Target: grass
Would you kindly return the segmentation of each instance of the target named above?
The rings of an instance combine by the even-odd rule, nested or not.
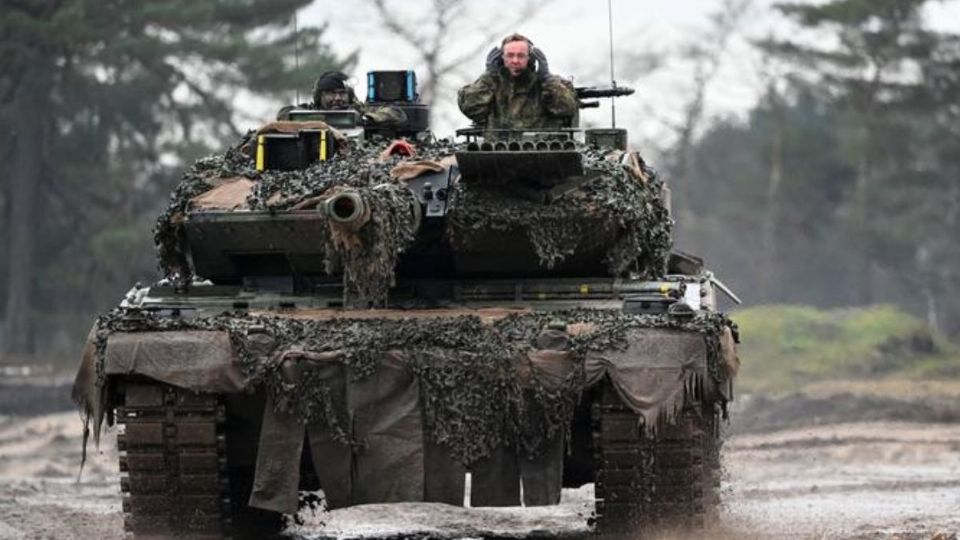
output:
[[[939,336],[933,334],[922,320],[889,306],[826,310],[790,305],[768,305],[737,311],[731,315],[740,327],[742,339],[740,350],[742,365],[737,384],[745,392],[759,391],[776,393],[796,391],[813,384],[841,380],[864,381],[938,379],[960,379],[960,349]]]

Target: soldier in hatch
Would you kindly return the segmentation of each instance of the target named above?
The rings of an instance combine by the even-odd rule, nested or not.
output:
[[[329,71],[321,75],[315,83],[313,91],[313,101],[309,103],[285,106],[277,113],[277,120],[290,120],[289,111],[296,109],[321,110],[340,110],[353,109],[361,114],[364,125],[380,127],[391,127],[404,125],[407,121],[407,117],[403,110],[389,105],[372,106],[361,102],[357,99],[352,89],[346,84],[347,76],[341,72]]]
[[[550,74],[546,56],[529,39],[519,34],[512,34],[502,41],[501,47],[492,49],[487,57],[486,72],[475,82],[459,90],[458,103],[462,112],[479,126],[489,129],[526,129],[570,127],[578,109],[574,88],[570,82]]]

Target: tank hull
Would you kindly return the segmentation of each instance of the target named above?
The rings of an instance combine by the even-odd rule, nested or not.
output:
[[[87,389],[89,402],[104,404],[95,416],[114,409],[124,430],[123,468],[139,459],[189,468],[192,458],[219,466],[199,473],[209,487],[195,521],[183,521],[180,495],[194,488],[168,469],[155,475],[129,472],[124,481],[126,526],[139,535],[166,530],[180,535],[236,532],[237,515],[256,508],[245,529],[277,527],[279,516],[297,512],[300,491],[320,485],[329,508],[371,503],[422,501],[475,506],[547,505],[559,503],[561,488],[595,482],[597,532],[619,534],[658,523],[701,524],[716,503],[718,418],[730,398],[732,344],[728,322],[706,310],[692,319],[660,314],[625,315],[616,297],[625,289],[661,288],[670,283],[585,281],[573,289],[587,299],[570,298],[568,279],[513,286],[520,300],[503,301],[505,283],[458,284],[473,300],[449,301],[442,308],[354,310],[316,307],[316,297],[246,300],[246,312],[229,311],[239,297],[200,294],[152,296],[148,293],[100,331],[100,347],[93,338],[86,357],[103,380]],[[477,389],[489,385],[509,406],[500,409],[476,407]],[[142,457],[143,443],[131,445],[155,416],[149,456]],[[342,344],[366,343],[374,332],[398,337],[350,352]],[[478,348],[474,340],[450,338],[455,332],[480,332],[493,348]],[[147,400],[135,392],[167,395],[160,410],[142,409]],[[453,358],[489,358],[503,352],[493,361],[443,363]],[[463,414],[438,418],[438,411],[454,409],[466,403]],[[202,444],[175,438],[202,431]],[[433,352],[434,364],[419,355],[418,347]],[[442,390],[464,379],[463,392]],[[465,492],[464,474],[472,474],[471,492]],[[270,342],[285,331],[292,335],[281,343]],[[309,387],[325,391],[302,400]],[[189,408],[194,400],[207,405],[199,412]],[[469,422],[482,423],[486,430],[466,429]]]

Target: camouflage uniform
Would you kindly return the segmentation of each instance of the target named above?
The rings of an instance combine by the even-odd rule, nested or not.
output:
[[[571,83],[557,76],[551,76],[541,79],[529,68],[516,78],[504,67],[494,72],[486,72],[475,82],[460,89],[458,96],[458,104],[462,112],[479,126],[491,129],[526,129],[570,127],[572,119],[578,111],[575,92]]]

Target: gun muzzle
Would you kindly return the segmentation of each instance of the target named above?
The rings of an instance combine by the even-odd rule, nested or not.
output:
[[[326,200],[323,206],[323,212],[335,224],[356,230],[362,227],[370,218],[370,213],[366,205],[363,200],[357,192],[349,191],[345,191],[332,196]]]

